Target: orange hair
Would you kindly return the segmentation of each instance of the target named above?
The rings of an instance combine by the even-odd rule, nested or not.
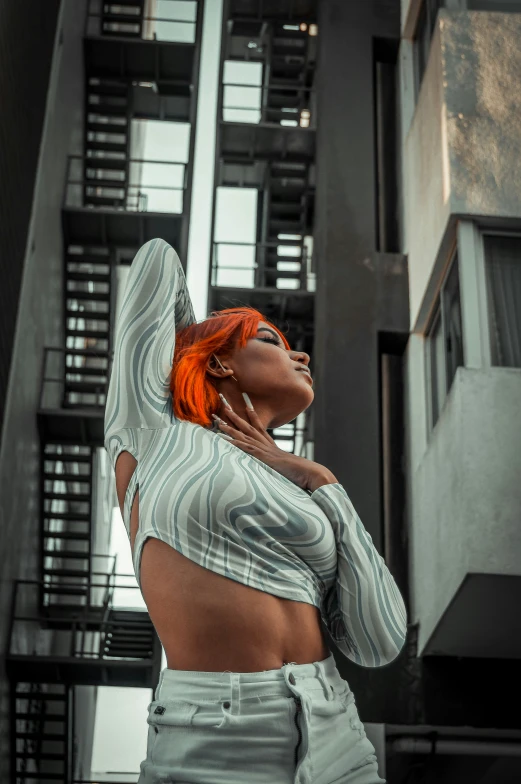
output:
[[[214,311],[208,319],[191,324],[177,332],[170,383],[170,389],[172,393],[174,414],[178,419],[187,420],[205,427],[214,423],[210,415],[217,412],[221,403],[217,390],[206,371],[208,361],[214,352],[226,357],[236,348],[245,348],[248,339],[256,336],[259,321],[267,322],[280,336],[288,350],[290,347],[284,335],[257,310],[247,306]]]

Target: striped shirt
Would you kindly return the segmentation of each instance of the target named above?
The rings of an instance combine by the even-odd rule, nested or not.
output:
[[[321,618],[340,651],[351,660],[365,667],[379,667],[395,659],[403,646],[406,634],[406,611],[399,590],[341,484],[326,484],[309,494],[257,458],[242,451],[214,429],[175,418],[169,385],[176,331],[196,321],[180,260],[171,246],[161,239],[152,239],[139,250],[131,264],[115,332],[114,357],[105,411],[104,444],[114,468],[121,451],[129,451],[138,462],[124,499],[123,519],[130,540],[130,516],[135,493],[139,488],[139,526],[134,545],[133,566],[139,586],[142,547],[149,536],[164,541],[197,564],[240,583],[285,599],[308,603],[320,608]]]

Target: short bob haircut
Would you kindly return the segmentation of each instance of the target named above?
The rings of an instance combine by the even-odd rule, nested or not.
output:
[[[226,359],[237,348],[244,348],[248,340],[256,335],[259,321],[267,323],[279,334],[288,350],[290,347],[284,335],[257,310],[246,306],[213,311],[211,316],[201,322],[196,322],[178,331],[176,338],[170,384],[173,400],[173,408],[176,418],[189,421],[206,427],[212,424],[211,414],[217,412],[221,402],[216,388],[206,371],[208,361],[214,352]]]

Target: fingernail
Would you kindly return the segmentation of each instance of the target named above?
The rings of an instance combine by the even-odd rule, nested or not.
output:
[[[219,396],[223,402],[225,406],[226,406],[232,410],[231,406],[226,399],[222,393],[219,393]]]
[[[218,416],[215,414],[210,415],[218,422],[223,423],[224,423],[224,420],[223,420]]]
[[[246,407],[250,410],[254,410],[253,407],[253,406],[249,397],[246,392],[242,392],[243,397],[246,403]]]

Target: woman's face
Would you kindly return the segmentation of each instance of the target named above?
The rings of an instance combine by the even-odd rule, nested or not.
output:
[[[287,423],[309,407],[314,399],[313,382],[308,369],[310,358],[307,353],[287,349],[279,335],[264,322],[259,321],[257,335],[249,339],[245,348],[238,348],[224,363],[225,367],[232,368],[237,384],[232,378],[231,383],[250,396],[255,408],[256,402],[264,408],[270,409],[273,417],[269,427],[276,427]]]

